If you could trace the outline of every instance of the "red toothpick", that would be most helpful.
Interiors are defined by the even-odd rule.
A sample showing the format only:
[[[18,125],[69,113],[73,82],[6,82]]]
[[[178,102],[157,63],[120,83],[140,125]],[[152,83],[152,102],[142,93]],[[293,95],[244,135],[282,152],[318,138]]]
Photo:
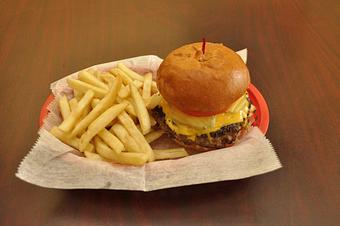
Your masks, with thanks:
[[[205,54],[205,50],[206,42],[205,38],[203,38],[202,43],[202,50],[203,54]]]

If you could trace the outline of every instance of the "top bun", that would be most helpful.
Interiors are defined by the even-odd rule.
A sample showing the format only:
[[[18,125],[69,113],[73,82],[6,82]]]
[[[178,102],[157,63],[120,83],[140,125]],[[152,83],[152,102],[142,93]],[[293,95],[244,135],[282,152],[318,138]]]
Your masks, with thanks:
[[[183,46],[171,52],[164,60],[158,69],[156,82],[159,90],[164,99],[179,110],[190,115],[203,116],[207,116],[221,113],[227,110],[231,104],[244,94],[250,82],[249,72],[245,64],[237,53],[221,44],[207,42],[205,48],[205,53],[202,52],[202,43],[200,42]]]

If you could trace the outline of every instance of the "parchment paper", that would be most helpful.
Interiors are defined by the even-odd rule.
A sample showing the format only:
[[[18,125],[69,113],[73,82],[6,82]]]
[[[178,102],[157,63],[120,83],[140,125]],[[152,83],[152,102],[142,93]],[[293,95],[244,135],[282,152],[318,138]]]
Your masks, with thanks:
[[[65,82],[68,76],[51,84],[51,89],[56,98],[48,107],[50,112],[44,122],[44,126],[38,131],[39,137],[32,149],[22,161],[19,166],[16,175],[20,179],[39,186],[51,188],[72,189],[86,188],[91,189],[113,189],[150,191],[159,189],[228,180],[245,178],[269,172],[280,168],[281,164],[271,144],[257,127],[251,128],[248,134],[242,138],[240,142],[231,147],[202,153],[175,160],[167,160],[148,163],[140,167],[122,165],[87,159],[78,151],[58,140],[48,132],[55,125],[59,125],[61,119],[56,102],[61,94],[66,94],[71,98],[72,92]],[[155,75],[161,61],[159,57],[150,55],[133,58],[120,61],[129,67],[140,72],[151,71]],[[99,70],[105,71],[115,66],[119,61],[93,66]],[[247,58],[247,49],[238,52],[245,62]],[[78,72],[68,75],[76,78]]]

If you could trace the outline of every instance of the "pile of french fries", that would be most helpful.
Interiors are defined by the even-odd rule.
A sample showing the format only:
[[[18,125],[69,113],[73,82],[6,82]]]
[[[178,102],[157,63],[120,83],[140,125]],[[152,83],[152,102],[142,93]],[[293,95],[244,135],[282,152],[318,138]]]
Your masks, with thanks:
[[[149,113],[149,111],[158,105],[161,100],[156,84],[152,79],[152,74],[148,73],[141,75],[130,69],[120,62],[118,65],[107,72],[103,72],[92,68],[78,73],[78,79],[69,78],[67,81],[69,86],[73,89],[74,97],[69,100],[65,95],[60,97],[58,101],[61,115],[63,119],[61,124],[52,128],[50,133],[63,142],[82,152],[84,156],[90,159],[108,161],[121,164],[134,165],[141,165],[152,161],[166,159],[185,157],[189,154],[182,148],[155,150],[151,148],[150,143],[162,136],[163,132],[152,128],[157,123]]]

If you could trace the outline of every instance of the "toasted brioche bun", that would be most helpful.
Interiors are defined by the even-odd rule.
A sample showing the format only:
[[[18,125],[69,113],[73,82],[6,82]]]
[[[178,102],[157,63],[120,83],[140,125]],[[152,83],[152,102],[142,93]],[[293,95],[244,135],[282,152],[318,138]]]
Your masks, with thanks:
[[[237,53],[221,44],[211,43],[206,43],[205,54],[201,51],[202,42],[185,45],[171,52],[164,60],[158,69],[156,82],[159,90],[164,99],[171,105],[187,114],[199,116],[205,116],[214,115],[226,111],[232,103],[244,94],[250,82],[249,72],[245,64]]]

